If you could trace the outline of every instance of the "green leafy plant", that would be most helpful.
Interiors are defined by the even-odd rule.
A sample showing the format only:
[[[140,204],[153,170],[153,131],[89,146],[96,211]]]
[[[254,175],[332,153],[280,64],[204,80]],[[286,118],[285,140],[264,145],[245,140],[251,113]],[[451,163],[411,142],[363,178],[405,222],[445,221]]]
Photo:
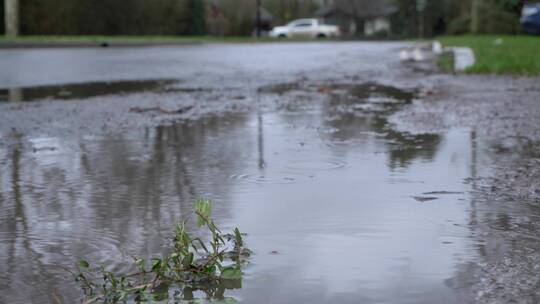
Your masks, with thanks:
[[[210,240],[206,243],[200,238],[190,236],[186,229],[186,221],[175,224],[171,241],[170,253],[160,258],[154,258],[148,261],[137,257],[133,257],[134,267],[138,270],[135,274],[121,276],[106,270],[104,266],[93,268],[87,260],[80,260],[75,267],[75,271],[69,271],[74,275],[74,280],[80,284],[85,298],[84,304],[97,303],[152,302],[166,299],[171,296],[176,299],[187,300],[193,300],[193,292],[198,290],[204,292],[208,299],[215,299],[228,303],[233,302],[234,298],[228,298],[224,296],[225,289],[241,287],[242,272],[241,268],[246,263],[251,251],[245,247],[242,233],[236,227],[231,234],[222,234],[211,218],[212,204],[207,200],[198,200],[195,204],[194,211],[197,218],[197,227],[206,227],[211,234]]]

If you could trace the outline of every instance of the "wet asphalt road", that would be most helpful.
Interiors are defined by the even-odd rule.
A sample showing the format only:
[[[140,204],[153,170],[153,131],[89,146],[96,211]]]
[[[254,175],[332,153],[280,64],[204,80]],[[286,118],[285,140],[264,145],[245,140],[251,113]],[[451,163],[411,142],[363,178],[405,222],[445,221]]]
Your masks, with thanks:
[[[152,107],[159,106],[174,109],[195,105],[195,109],[183,117],[195,118],[202,115],[230,110],[244,110],[253,108],[255,96],[260,87],[271,85],[301,81],[315,80],[355,79],[360,83],[382,78],[391,81],[394,67],[399,64],[394,54],[404,44],[400,43],[366,44],[350,43],[335,44],[329,43],[279,43],[275,44],[235,44],[153,48],[117,48],[2,50],[0,61],[0,100],[27,100],[42,99],[90,99],[92,102],[49,103],[45,112],[41,107],[44,103],[28,105],[23,112],[12,112],[0,117],[4,127],[0,129],[0,134],[5,134],[14,128],[23,133],[49,134],[66,136],[114,132],[126,132],[143,125],[155,125],[178,117],[152,117],[137,115],[126,115],[130,107]],[[118,95],[135,92],[128,99]],[[73,86],[86,83],[77,90],[73,90]],[[65,84],[72,85],[66,91]],[[111,89],[106,85],[112,81]],[[27,124],[28,119],[35,123]]]
[[[130,272],[129,257],[134,254],[149,258],[161,254],[174,221],[188,217],[194,200],[202,197],[214,200],[216,222],[227,229],[236,226],[249,233],[247,243],[255,253],[246,269],[241,289],[227,290],[226,296],[248,303],[327,303],[509,303],[538,303],[538,289],[540,205],[538,137],[538,79],[445,75],[434,73],[429,64],[403,65],[396,55],[404,43],[314,43],[236,44],[151,48],[0,50],[0,303],[53,303],[57,298],[68,304],[80,300],[80,292],[60,266],[67,266],[82,257],[123,273]],[[182,111],[172,114],[154,110],[142,112],[133,109],[156,108]]]
[[[175,79],[199,87],[247,86],[251,84],[255,86],[265,82],[286,82],[300,76],[315,78],[335,77],[335,74],[356,74],[360,71],[380,71],[386,69],[389,62],[397,60],[392,51],[404,45],[400,43],[363,44],[353,43],[319,43],[240,44],[200,45],[178,47],[57,49],[3,50],[0,59],[0,88],[41,86],[45,85],[127,80],[136,80]]]

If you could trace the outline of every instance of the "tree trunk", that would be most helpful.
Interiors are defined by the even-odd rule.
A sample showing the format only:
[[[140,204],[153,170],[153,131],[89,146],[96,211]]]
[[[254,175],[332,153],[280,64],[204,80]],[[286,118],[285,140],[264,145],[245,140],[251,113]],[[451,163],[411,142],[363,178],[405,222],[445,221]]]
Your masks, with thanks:
[[[480,0],[472,0],[471,15],[471,29],[470,29],[472,34],[478,34],[479,32],[479,10]]]
[[[258,39],[261,35],[261,0],[257,0],[256,3],[256,22],[255,20],[256,28],[256,36]]]
[[[4,4],[5,6],[4,10],[5,16],[5,32],[6,36],[11,37],[16,37],[19,32],[19,5],[18,0],[4,0]]]

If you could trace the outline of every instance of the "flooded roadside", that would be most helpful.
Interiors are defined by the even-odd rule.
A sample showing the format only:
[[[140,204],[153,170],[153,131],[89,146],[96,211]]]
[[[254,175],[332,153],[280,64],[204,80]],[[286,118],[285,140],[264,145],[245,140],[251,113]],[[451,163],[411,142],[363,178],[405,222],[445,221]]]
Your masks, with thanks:
[[[539,236],[540,202],[540,180],[539,167],[540,135],[538,122],[540,118],[537,95],[538,80],[534,78],[515,78],[472,76],[463,76],[446,82],[451,85],[442,86],[439,93],[390,118],[402,131],[413,130],[420,132],[435,130],[442,132],[457,128],[468,128],[472,130],[471,145],[476,165],[466,182],[471,188],[471,218],[469,224],[479,257],[477,261],[463,264],[449,284],[460,291],[460,302],[468,303],[538,303],[540,299],[540,279],[537,274],[540,266],[540,242]]]
[[[280,303],[469,303],[505,303],[520,296],[524,303],[536,303],[538,286],[538,168],[536,108],[529,88],[536,84],[500,84],[495,91],[480,80],[425,79],[424,75],[385,74],[382,70],[395,64],[393,48],[360,44],[340,44],[336,46],[267,46],[284,54],[302,53],[301,60],[289,54],[283,65],[262,60],[260,46],[249,48],[240,46],[219,48],[219,52],[243,50],[218,67],[219,71],[187,81],[190,77],[174,74],[160,66],[146,86],[127,81],[97,82],[76,84],[72,86],[38,83],[51,89],[26,102],[0,102],[0,303],[73,303],[81,299],[81,291],[62,267],[71,265],[80,258],[107,265],[112,271],[129,274],[132,254],[147,258],[162,254],[175,221],[191,216],[194,201],[199,197],[214,200],[214,219],[225,232],[237,226],[247,233],[247,245],[254,252],[241,283],[219,291],[226,301]],[[437,85],[470,81],[469,87],[445,92],[437,90]],[[187,290],[181,295],[170,294],[170,299],[206,298],[204,292]],[[319,65],[321,58],[335,58],[344,68],[327,70],[332,62]],[[241,66],[246,75],[230,77],[235,69],[220,70],[229,65]],[[71,77],[72,70],[58,79]],[[287,52],[298,47],[303,52]],[[169,113],[182,108],[190,111]],[[194,51],[178,50],[181,55]],[[385,59],[386,64],[371,64]],[[402,78],[393,85],[389,80]]]
[[[216,221],[226,228],[237,226],[249,233],[248,244],[254,252],[253,263],[247,267],[242,288],[227,291],[226,295],[250,304],[265,295],[271,303],[294,302],[355,302],[360,298],[370,302],[431,303],[435,301],[456,302],[453,290],[444,282],[454,274],[458,264],[476,257],[467,222],[470,215],[469,186],[463,182],[471,174],[471,134],[466,130],[457,130],[445,134],[417,135],[396,132],[387,122],[388,115],[413,102],[416,93],[366,82],[362,84],[309,85],[288,97],[290,106],[268,111],[262,102],[259,111],[231,114],[108,136],[88,136],[67,144],[62,138],[28,138],[30,149],[15,145],[0,147],[0,161],[4,169],[0,176],[2,245],[3,301],[18,303],[40,299],[51,302],[55,295],[70,303],[79,296],[75,286],[57,265],[68,265],[81,257],[104,263],[119,272],[126,272],[130,255],[159,256],[174,222],[190,213],[194,200],[202,197],[214,200]],[[417,197],[434,197],[428,201],[418,201]],[[276,98],[274,93],[259,98]],[[279,296],[269,291],[279,289]]]

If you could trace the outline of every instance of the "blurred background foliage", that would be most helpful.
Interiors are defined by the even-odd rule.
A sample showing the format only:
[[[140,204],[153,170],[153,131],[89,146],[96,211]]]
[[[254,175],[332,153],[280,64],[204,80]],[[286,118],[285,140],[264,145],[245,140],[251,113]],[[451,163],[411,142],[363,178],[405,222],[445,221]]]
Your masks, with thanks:
[[[21,30],[22,35],[218,35],[251,35],[254,31],[256,8],[256,0],[20,0]],[[392,0],[398,8],[397,12],[391,16],[392,34],[393,38],[427,37],[444,34],[463,34],[471,32],[473,5],[477,4],[477,33],[502,33],[513,34],[520,31],[519,16],[524,0],[425,0],[425,9],[419,10],[418,3],[424,0]],[[272,26],[280,25],[297,18],[311,17],[316,10],[323,6],[332,4],[332,0],[261,0],[263,9],[272,17]],[[3,19],[3,2],[0,6],[0,15]],[[2,19],[0,30],[4,32],[4,23]]]

